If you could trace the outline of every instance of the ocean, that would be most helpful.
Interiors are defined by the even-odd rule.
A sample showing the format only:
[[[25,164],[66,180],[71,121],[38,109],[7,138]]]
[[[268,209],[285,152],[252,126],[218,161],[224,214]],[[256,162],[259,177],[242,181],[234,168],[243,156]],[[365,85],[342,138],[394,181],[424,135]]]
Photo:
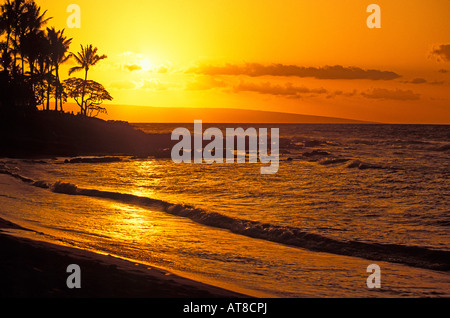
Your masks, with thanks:
[[[120,161],[67,163],[65,158],[38,160],[0,159],[0,216],[39,233],[22,235],[112,255],[163,268],[180,275],[259,297],[450,297],[450,182],[450,126],[439,125],[317,124],[215,124],[210,126],[222,129],[240,127],[280,128],[280,165],[277,174],[265,175],[260,174],[260,163],[220,164],[174,164],[170,158],[146,158],[122,157]],[[169,133],[177,127],[194,128],[192,124],[134,124],[139,128],[150,133]],[[367,266],[378,264],[381,272],[381,288],[367,288]]]

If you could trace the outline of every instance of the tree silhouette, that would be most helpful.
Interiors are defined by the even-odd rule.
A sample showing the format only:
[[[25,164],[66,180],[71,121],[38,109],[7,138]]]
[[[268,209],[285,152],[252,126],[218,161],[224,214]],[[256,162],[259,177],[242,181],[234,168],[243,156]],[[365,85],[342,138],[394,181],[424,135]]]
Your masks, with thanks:
[[[80,78],[75,78],[73,77],[65,80],[63,84],[67,93],[68,97],[73,98],[81,109],[81,114],[91,117],[95,117],[101,113],[106,113],[106,109],[100,106],[104,100],[111,100],[113,99],[109,93],[101,84],[91,80],[84,80]]]
[[[1,64],[3,68],[1,79],[1,83],[7,95],[2,97],[0,102],[10,107],[18,106],[36,107],[35,93],[32,93],[36,78],[34,76],[38,57],[44,53],[39,51],[43,46],[43,36],[41,28],[51,19],[45,17],[46,11],[42,13],[40,8],[33,0],[6,0],[0,7],[0,32],[5,35],[4,40],[0,45],[1,49]],[[26,63],[28,63],[29,73],[26,72]],[[18,66],[17,60],[21,62]]]
[[[89,69],[108,56],[97,54],[98,49],[92,45],[81,46],[81,51],[75,54],[68,52],[72,39],[67,37],[64,29],[58,30],[53,27],[43,28],[51,18],[46,17],[47,11],[43,11],[34,0],[3,0],[0,6],[0,110],[4,113],[13,113],[35,110],[41,105],[43,110],[50,111],[50,99],[54,98],[54,110],[58,112],[58,101],[60,111],[63,112],[63,104],[69,96],[75,98],[81,109],[81,114],[88,116],[94,116],[107,111],[99,105],[105,100],[112,100],[111,96],[100,83],[88,80]],[[78,65],[70,68],[69,75],[77,71],[84,71],[84,79],[68,80],[61,84],[60,71],[60,66],[73,56]]]
[[[108,57],[104,55],[99,56],[97,53],[98,49],[91,44],[84,47],[81,44],[81,51],[76,54],[70,54],[74,57],[78,64],[77,66],[73,67],[69,70],[69,76],[75,72],[85,70],[85,75],[82,94],[81,97],[81,104],[84,105],[85,90],[87,81],[88,73],[90,67],[94,66],[100,61]],[[87,115],[86,110],[87,110],[85,107],[83,115]]]
[[[24,37],[22,46],[23,50],[23,56],[28,62],[29,70],[28,75],[33,89],[37,89],[34,96],[38,96],[36,103],[37,105],[44,104],[45,99],[46,101],[45,109],[50,110],[50,97],[52,85],[55,85],[55,79],[52,73],[53,71],[52,63],[51,59],[52,49],[50,41],[44,31],[40,30],[33,33],[29,33]],[[45,91],[43,91],[43,87],[45,87]]]
[[[67,61],[71,56],[70,54],[65,54],[68,52],[72,39],[68,39],[64,34],[64,29],[60,31],[56,31],[54,27],[50,28],[47,28],[47,38],[49,39],[50,47],[50,60],[55,71],[55,111],[57,111],[58,105],[58,98],[60,101],[60,111],[63,111],[62,106],[63,98],[62,100],[63,90],[62,85],[60,81],[59,72],[59,66]]]
[[[36,76],[36,70],[41,71],[39,67],[42,63],[38,64],[39,60],[40,61],[48,55],[50,49],[49,44],[44,32],[40,30],[29,33],[23,37],[21,45],[22,55],[23,60],[27,60],[29,66],[29,70],[28,74],[33,90],[36,85],[46,78],[44,77]],[[37,102],[37,105],[41,104]]]
[[[20,14],[23,10],[23,1],[15,0],[8,0],[0,7],[1,17],[2,23],[4,28],[4,32],[6,32],[6,40],[3,46],[2,59],[2,64],[5,72],[9,72],[9,68],[11,67],[12,61],[11,55],[13,54],[12,49],[10,45],[12,37],[16,34],[15,30],[18,24]]]
[[[24,37],[29,33],[34,33],[41,29],[51,18],[45,18],[46,10],[41,14],[41,9],[34,1],[18,0],[7,0],[1,7],[1,12],[2,20],[4,20],[6,36],[6,42],[4,46],[4,55],[11,55],[12,65],[9,65],[13,76],[17,75],[19,67],[16,60],[21,59],[22,65],[20,74],[24,76],[25,70],[21,44]]]
[[[52,18],[44,18],[47,11],[41,12],[41,8],[33,1],[25,1],[22,5],[21,11],[18,17],[18,23],[15,30],[16,38],[15,46],[17,51],[20,55],[22,63],[22,76],[25,72],[23,53],[22,47],[23,39],[27,34],[39,32],[42,27],[47,24],[47,22]]]

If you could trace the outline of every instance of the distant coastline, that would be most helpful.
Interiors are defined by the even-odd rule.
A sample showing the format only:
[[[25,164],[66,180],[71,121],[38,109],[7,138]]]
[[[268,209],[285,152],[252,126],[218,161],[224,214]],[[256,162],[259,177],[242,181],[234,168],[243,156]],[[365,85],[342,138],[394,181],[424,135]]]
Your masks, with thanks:
[[[108,110],[108,115],[99,115],[99,118],[106,119],[118,119],[133,123],[191,123],[195,120],[201,120],[205,123],[290,123],[294,124],[301,123],[334,123],[357,124],[372,124],[376,122],[358,120],[343,118],[308,115],[291,113],[256,110],[231,108],[202,108],[172,107],[135,106],[129,105],[118,105],[110,104],[105,106]],[[73,105],[67,102],[65,108],[69,109]]]

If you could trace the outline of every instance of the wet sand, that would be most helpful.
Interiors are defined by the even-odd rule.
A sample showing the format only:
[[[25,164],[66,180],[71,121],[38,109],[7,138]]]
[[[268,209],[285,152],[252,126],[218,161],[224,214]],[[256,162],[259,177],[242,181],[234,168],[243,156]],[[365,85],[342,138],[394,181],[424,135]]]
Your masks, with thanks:
[[[19,226],[0,218],[0,297],[15,298],[240,298],[249,296],[240,294],[175,275],[160,269],[143,264],[138,264],[111,256],[98,254],[74,248],[37,241],[2,233],[2,229],[24,229]],[[67,273],[67,267],[71,264],[76,264],[80,266],[81,272],[81,289],[68,289],[66,282],[71,273]]]

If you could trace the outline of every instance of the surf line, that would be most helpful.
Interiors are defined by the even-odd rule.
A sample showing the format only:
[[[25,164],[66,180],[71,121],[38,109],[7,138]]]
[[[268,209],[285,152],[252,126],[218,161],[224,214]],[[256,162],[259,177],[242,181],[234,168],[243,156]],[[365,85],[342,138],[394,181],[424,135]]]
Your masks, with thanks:
[[[247,152],[246,145],[246,141],[248,137],[248,163],[255,163],[260,162],[263,164],[270,164],[261,166],[261,174],[274,174],[278,172],[279,166],[279,128],[271,128],[270,137],[270,154],[268,150],[269,142],[268,128],[261,128],[257,129],[252,127],[246,129],[240,128],[226,128],[224,148],[224,135],[220,129],[212,127],[203,131],[203,125],[201,120],[194,120],[194,137],[187,128],[180,127],[172,131],[171,140],[179,142],[173,146],[171,153],[172,161],[177,164],[184,163],[201,163],[205,162],[209,164],[216,163],[246,163]],[[203,141],[211,141],[204,148]],[[226,152],[226,156],[224,158],[224,152]]]

